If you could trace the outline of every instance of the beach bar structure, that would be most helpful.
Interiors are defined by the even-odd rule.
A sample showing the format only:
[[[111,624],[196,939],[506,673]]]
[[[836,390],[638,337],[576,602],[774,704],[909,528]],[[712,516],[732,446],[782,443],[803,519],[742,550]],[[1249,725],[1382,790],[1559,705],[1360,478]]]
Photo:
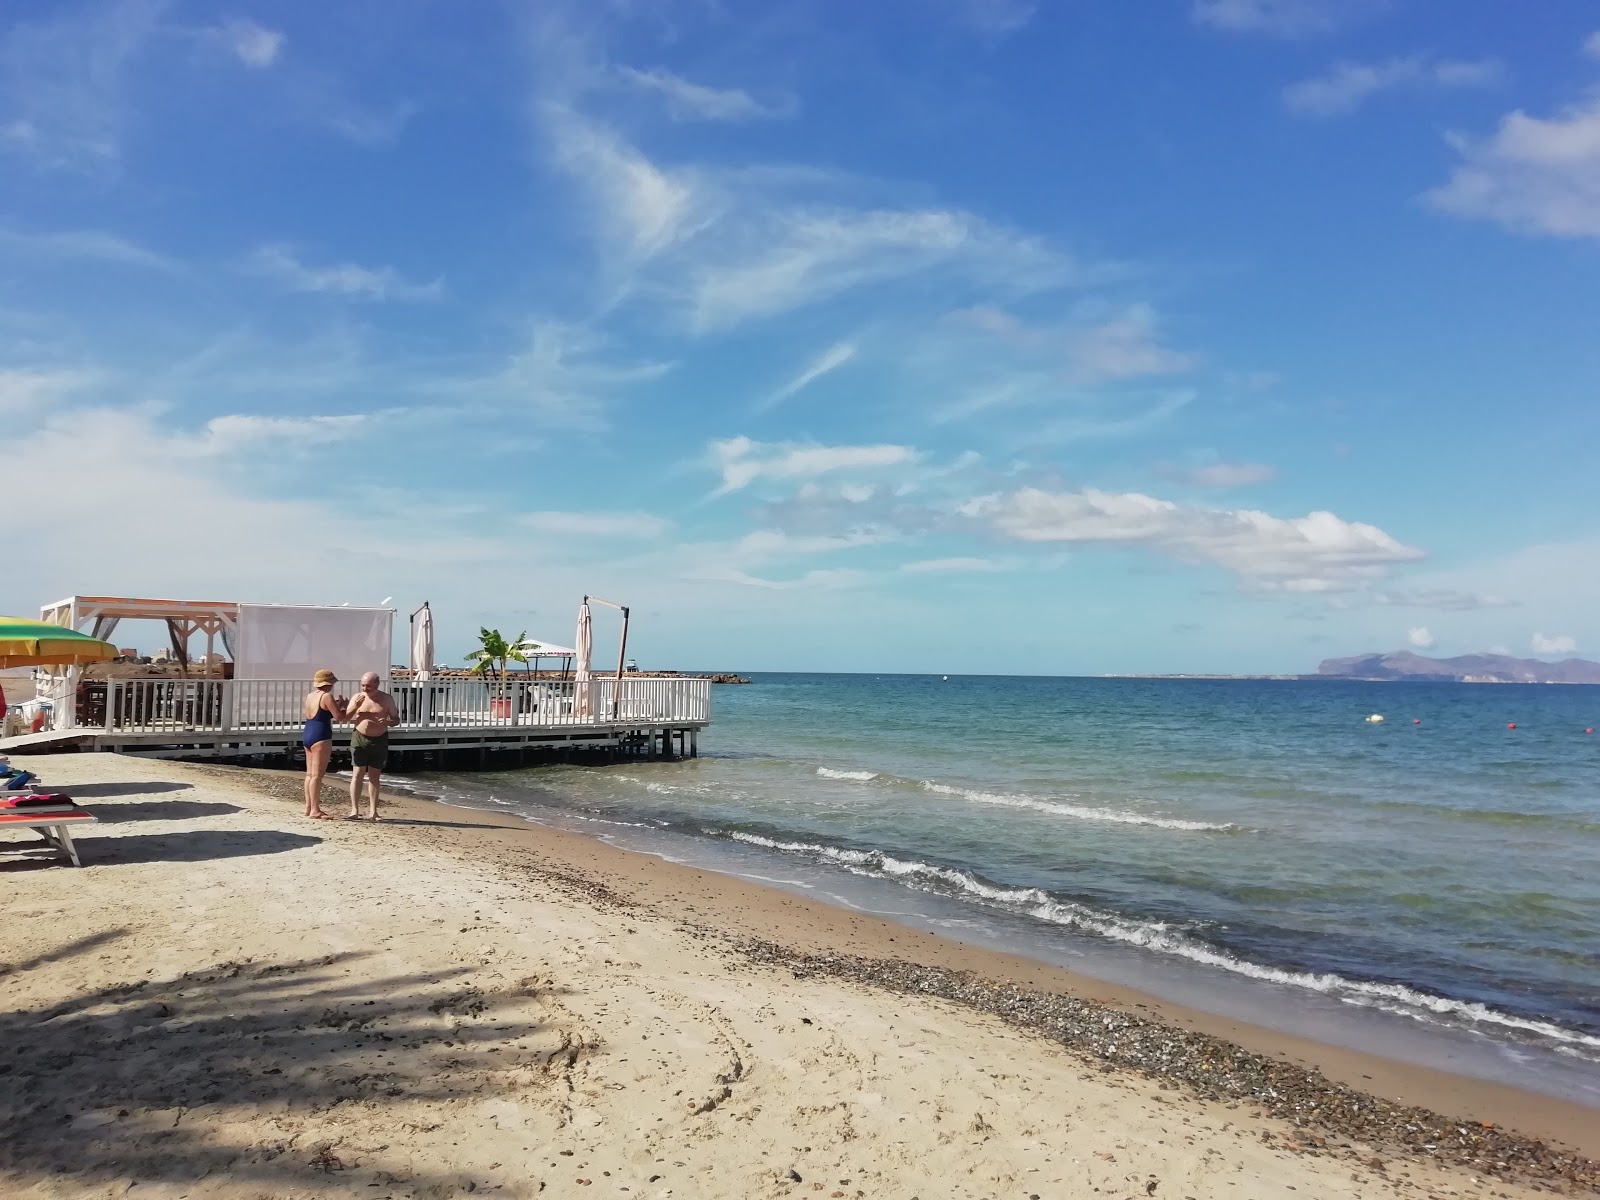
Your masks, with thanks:
[[[74,596],[42,608],[43,620],[109,640],[123,620],[165,622],[172,645],[163,670],[134,663],[68,669],[41,679],[38,694],[52,705],[50,728],[0,741],[0,751],[102,750],[153,757],[245,760],[297,753],[304,723],[301,706],[316,668],[329,667],[339,676],[338,693],[353,696],[362,673],[376,671],[397,703],[402,723],[390,733],[391,760],[402,766],[489,760],[508,753],[520,761],[558,755],[678,757],[698,754],[698,733],[711,722],[711,680],[701,678],[616,676],[558,679],[528,674],[425,678],[426,672],[396,673],[390,664],[394,613],[391,609]],[[192,659],[190,642],[198,634],[206,638],[205,656]],[[336,748],[345,740],[336,727]]]

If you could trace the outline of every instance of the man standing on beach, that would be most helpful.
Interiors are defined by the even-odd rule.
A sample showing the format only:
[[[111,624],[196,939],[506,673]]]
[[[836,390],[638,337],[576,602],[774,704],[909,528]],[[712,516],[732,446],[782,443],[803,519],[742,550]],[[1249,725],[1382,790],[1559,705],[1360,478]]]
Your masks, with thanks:
[[[381,772],[387,761],[389,731],[400,724],[400,717],[393,698],[378,688],[380,680],[377,673],[368,671],[361,679],[359,692],[350,703],[346,718],[354,724],[351,746],[352,758],[352,772],[349,819],[360,819],[360,798],[364,779],[370,782],[371,821],[378,821],[379,788]]]

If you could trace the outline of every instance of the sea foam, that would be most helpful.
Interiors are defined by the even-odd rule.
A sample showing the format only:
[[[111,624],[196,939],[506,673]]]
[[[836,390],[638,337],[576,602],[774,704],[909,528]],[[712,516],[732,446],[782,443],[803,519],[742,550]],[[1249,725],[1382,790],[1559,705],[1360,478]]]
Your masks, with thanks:
[[[773,838],[741,831],[729,832],[708,828],[703,832],[764,848],[831,861],[854,872],[957,896],[1040,920],[1269,983],[1315,991],[1353,1005],[1377,1008],[1414,1018],[1470,1026],[1485,1025],[1528,1034],[1556,1045],[1570,1055],[1600,1061],[1600,1037],[1500,1011],[1484,1004],[1428,994],[1403,985],[1351,979],[1337,974],[1300,971],[1254,963],[1196,938],[1169,923],[1126,917],[1057,896],[1037,887],[1012,887],[987,881],[963,869],[895,856],[884,852]]]
[[[878,778],[880,773],[875,771],[865,770],[842,770],[825,767],[816,767],[816,774],[820,777],[831,779],[867,782]]]
[[[1237,825],[1154,816],[1105,808],[1074,805],[1017,795],[987,792],[948,785],[924,779],[920,786],[931,792],[959,797],[977,803],[1037,811],[1082,820],[1090,820],[1184,831],[1207,831],[1224,832],[1238,830]]]

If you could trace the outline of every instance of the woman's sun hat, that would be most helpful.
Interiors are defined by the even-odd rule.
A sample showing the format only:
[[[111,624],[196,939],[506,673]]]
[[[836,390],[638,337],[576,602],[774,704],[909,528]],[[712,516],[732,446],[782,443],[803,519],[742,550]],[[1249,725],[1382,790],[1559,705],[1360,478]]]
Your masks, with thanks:
[[[314,677],[314,686],[319,687],[332,685],[336,681],[336,677],[335,673],[328,669],[324,668],[316,671]]]

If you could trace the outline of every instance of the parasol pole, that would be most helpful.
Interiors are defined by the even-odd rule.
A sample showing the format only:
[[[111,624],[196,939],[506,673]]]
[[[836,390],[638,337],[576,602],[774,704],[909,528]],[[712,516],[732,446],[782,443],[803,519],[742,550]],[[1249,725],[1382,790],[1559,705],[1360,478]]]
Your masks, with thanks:
[[[630,607],[593,596],[585,596],[585,601],[601,604],[619,611],[622,615],[622,628],[620,640],[611,716],[615,719],[618,714],[630,619]]]

